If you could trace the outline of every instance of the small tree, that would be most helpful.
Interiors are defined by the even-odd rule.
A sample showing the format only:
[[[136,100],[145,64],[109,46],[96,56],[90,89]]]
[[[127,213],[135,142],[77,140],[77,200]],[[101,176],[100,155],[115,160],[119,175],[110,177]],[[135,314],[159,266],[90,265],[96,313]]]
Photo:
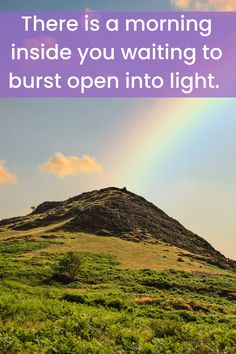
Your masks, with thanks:
[[[60,260],[58,266],[57,270],[57,274],[60,276],[64,276],[67,280],[72,281],[78,280],[77,279],[77,277],[81,269],[83,262],[81,255],[77,252],[68,252],[64,258]]]

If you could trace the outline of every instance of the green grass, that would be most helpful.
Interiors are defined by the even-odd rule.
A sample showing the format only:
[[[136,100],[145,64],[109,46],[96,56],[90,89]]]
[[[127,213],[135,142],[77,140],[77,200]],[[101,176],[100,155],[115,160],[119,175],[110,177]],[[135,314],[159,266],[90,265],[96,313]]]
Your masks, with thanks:
[[[0,246],[0,315],[1,319],[0,338],[0,353],[44,354],[59,353],[69,354],[73,353],[136,354],[232,354],[236,353],[236,275],[201,263],[192,265],[194,271],[202,264],[201,272],[187,272],[185,267],[190,257],[181,255],[185,262],[178,262],[179,250],[165,245],[154,245],[134,244],[125,241],[95,236],[81,235],[69,234],[56,234],[50,231],[52,238],[41,238],[45,233],[38,233],[32,237],[26,239],[23,233],[14,240],[13,235],[8,239],[2,235]],[[59,262],[69,250],[79,251],[83,261],[77,280],[73,282],[64,282],[55,277],[55,270]],[[142,245],[144,255],[139,253]],[[167,258],[159,259],[163,253]],[[148,266],[144,267],[145,256]],[[131,259],[125,260],[129,253]],[[163,269],[163,260],[167,263]],[[161,265],[158,269],[158,261]]]
[[[228,274],[228,272],[211,265],[205,262],[194,259],[189,252],[181,250],[173,246],[161,243],[153,244],[142,242],[136,243],[109,236],[107,237],[94,235],[90,235],[82,233],[56,232],[39,229],[41,230],[30,236],[37,241],[48,235],[51,235],[56,238],[58,242],[52,243],[47,247],[47,251],[51,253],[75,251],[81,252],[98,253],[103,253],[111,255],[118,259],[121,268],[126,269],[144,269],[144,268],[160,270],[171,269],[171,268],[188,271],[213,273],[220,274]],[[30,252],[28,254],[29,257],[40,255],[40,251]],[[19,232],[20,238],[24,237],[24,234],[20,233]],[[64,242],[61,245],[59,241]],[[181,257],[181,263],[179,260]]]

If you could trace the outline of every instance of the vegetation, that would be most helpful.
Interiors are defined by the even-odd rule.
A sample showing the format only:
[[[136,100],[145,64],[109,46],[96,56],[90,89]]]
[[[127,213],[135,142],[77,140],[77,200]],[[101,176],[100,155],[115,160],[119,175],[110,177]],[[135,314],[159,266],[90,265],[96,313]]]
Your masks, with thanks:
[[[60,278],[64,278],[66,280],[70,282],[76,281],[82,265],[82,258],[80,254],[76,252],[71,251],[66,254],[59,262],[58,266],[56,270],[55,276]]]
[[[156,260],[151,264],[147,264],[149,257],[144,257],[145,253],[143,247],[144,244],[153,245],[161,245],[165,244],[172,245],[176,252],[176,248],[187,254],[194,253],[195,257],[189,258],[188,262],[188,270],[192,270],[192,261],[197,257],[198,261],[212,265],[226,270],[236,271],[236,262],[225,257],[221,253],[217,251],[205,240],[187,229],[176,220],[170,217],[160,209],[143,198],[129,191],[125,187],[121,189],[114,187],[110,187],[100,190],[83,193],[79,195],[61,202],[57,201],[48,202],[44,202],[35,208],[32,213],[22,217],[8,219],[0,221],[0,230],[4,228],[4,233],[14,231],[35,235],[41,231],[51,230],[63,233],[75,233],[82,232],[89,234],[103,236],[116,236],[123,240],[128,240],[137,243],[142,243],[139,249],[139,256],[143,255],[143,267],[151,268],[157,264]],[[179,254],[179,258],[178,263],[182,262],[182,254]],[[126,259],[130,260],[130,255],[126,253]],[[167,262],[162,262],[165,269]],[[132,267],[137,263],[135,258]],[[170,253],[166,259],[169,260]],[[167,255],[162,254],[162,258]],[[179,263],[179,268],[183,268]],[[185,264],[184,269],[187,268]]]
[[[84,204],[81,202],[73,202],[72,207],[72,215],[76,216],[80,214],[84,209]]]
[[[3,230],[0,234],[2,240],[0,244],[0,313],[1,318],[0,341],[0,353],[74,354],[129,354],[231,354],[236,353],[236,275],[232,272],[222,272],[219,268],[206,266],[202,261],[198,263],[203,268],[197,268],[197,262],[184,255],[179,256],[179,251],[173,247],[156,245],[142,245],[144,251],[153,252],[153,259],[149,267],[140,267],[143,263],[138,256],[139,252],[136,244],[114,239],[71,233],[64,234],[41,231],[37,234],[26,237],[29,233],[25,234],[18,232],[11,234]],[[171,258],[170,264],[176,269],[151,267],[155,254],[156,263],[168,262]],[[122,264],[122,253],[125,249],[124,244],[128,249],[131,259]],[[194,272],[183,271],[178,267],[188,267],[188,262],[195,264]],[[57,274],[62,274],[67,277],[67,281],[62,277],[55,276],[55,269]],[[161,258],[164,252],[168,258]]]

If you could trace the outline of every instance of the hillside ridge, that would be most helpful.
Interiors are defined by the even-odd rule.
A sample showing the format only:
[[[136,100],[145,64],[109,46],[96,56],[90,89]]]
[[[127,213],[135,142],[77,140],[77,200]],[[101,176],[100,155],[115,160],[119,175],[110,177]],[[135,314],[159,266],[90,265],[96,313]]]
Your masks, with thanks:
[[[176,220],[170,217],[163,211],[153,204],[144,198],[129,191],[125,188],[121,189],[116,187],[110,187],[102,189],[86,192],[61,202],[54,201],[41,203],[32,213],[24,217],[13,218],[0,221],[0,227],[6,227],[13,230],[24,231],[48,225],[55,225],[55,230],[61,230],[73,232],[84,232],[101,236],[113,236],[134,242],[159,243],[165,243],[179,248],[195,255],[197,259],[203,259],[210,263],[226,269],[236,269],[236,262],[228,259],[212,247],[211,244],[201,237],[186,228]],[[56,225],[61,222],[60,226]]]

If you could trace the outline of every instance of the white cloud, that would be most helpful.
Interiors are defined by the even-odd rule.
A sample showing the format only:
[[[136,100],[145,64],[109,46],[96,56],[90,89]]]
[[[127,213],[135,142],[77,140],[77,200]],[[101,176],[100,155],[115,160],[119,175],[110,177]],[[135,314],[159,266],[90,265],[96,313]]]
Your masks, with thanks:
[[[81,158],[77,156],[64,156],[61,152],[57,152],[47,161],[41,166],[42,171],[45,172],[50,173],[60,178],[67,176],[73,176],[81,174],[91,174],[100,173],[104,171],[101,165],[97,163],[96,159],[87,155],[82,156]]]
[[[170,0],[172,4],[173,4],[178,8],[185,10],[207,11],[236,11],[236,0]]]
[[[17,177],[8,170],[4,165],[5,165],[5,161],[0,161],[0,184],[16,184],[18,181]]]

